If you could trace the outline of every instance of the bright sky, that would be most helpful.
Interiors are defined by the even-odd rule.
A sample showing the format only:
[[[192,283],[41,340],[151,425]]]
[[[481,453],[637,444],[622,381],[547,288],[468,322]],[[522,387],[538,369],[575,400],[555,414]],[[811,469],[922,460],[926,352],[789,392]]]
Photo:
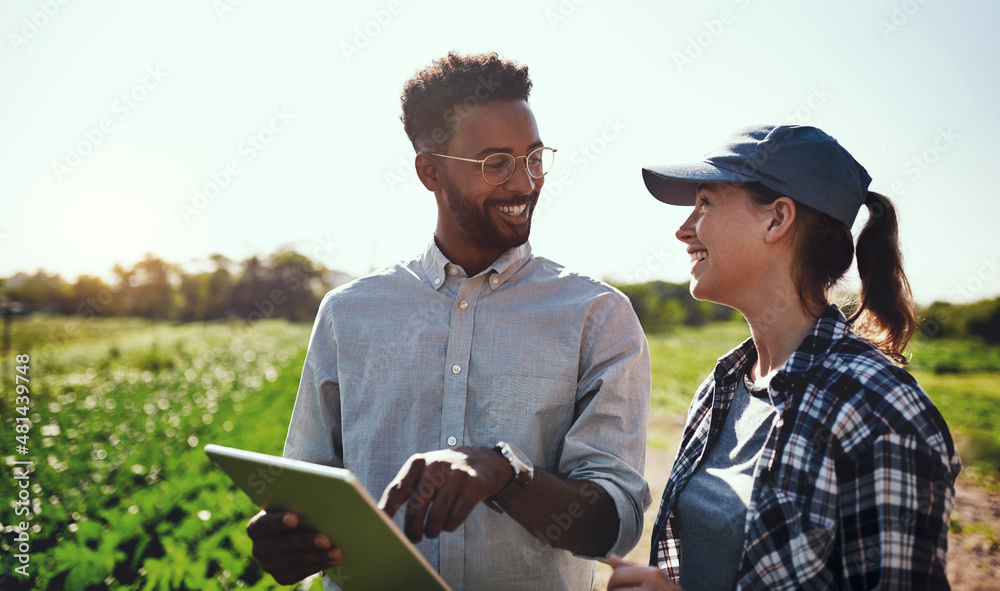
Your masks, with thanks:
[[[740,126],[757,123],[808,123],[839,139],[872,174],[873,188],[896,197],[907,268],[918,302],[976,300],[1000,294],[1000,210],[991,156],[999,127],[1000,4],[990,0],[857,0],[821,2],[745,0],[604,2],[581,0],[488,3],[385,0],[355,2],[228,0],[154,2],[42,0],[0,3],[0,163],[0,277],[41,268],[72,280],[82,273],[108,277],[115,262],[129,267],[148,252],[195,271],[214,252],[238,260],[291,246],[332,268],[357,275],[418,253],[432,237],[435,203],[413,174],[413,154],[398,118],[400,89],[410,74],[448,51],[494,51],[527,64],[535,85],[530,101],[545,143],[558,149],[554,174],[546,181],[532,229],[533,251],[581,272],[616,282],[687,281],[688,258],[672,234],[689,212],[658,203],[644,190],[641,165],[696,160]]]

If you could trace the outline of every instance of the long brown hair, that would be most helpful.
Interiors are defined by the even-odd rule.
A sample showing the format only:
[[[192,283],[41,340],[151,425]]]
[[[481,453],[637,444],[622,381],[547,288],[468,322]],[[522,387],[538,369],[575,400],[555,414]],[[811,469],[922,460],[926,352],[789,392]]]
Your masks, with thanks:
[[[898,239],[898,224],[895,208],[886,196],[869,190],[864,204],[869,208],[869,217],[858,238],[856,252],[861,285],[857,307],[848,319],[854,331],[874,344],[897,363],[904,365],[909,361],[904,353],[917,325],[917,315],[908,281],[904,273]],[[845,275],[855,257],[855,247],[850,228],[841,222],[808,206],[796,202],[796,226],[794,232],[798,255],[793,271],[800,299],[806,311],[826,307],[829,290]],[[758,183],[743,185],[755,202],[761,205],[769,205],[783,195]]]

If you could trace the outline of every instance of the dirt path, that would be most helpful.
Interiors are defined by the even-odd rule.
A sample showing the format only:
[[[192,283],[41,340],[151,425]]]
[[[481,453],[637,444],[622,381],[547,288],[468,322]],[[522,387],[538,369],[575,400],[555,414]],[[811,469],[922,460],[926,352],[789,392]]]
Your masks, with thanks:
[[[949,538],[948,575],[953,591],[1000,591],[1000,494],[990,494],[977,487],[963,474],[956,483],[956,505],[952,515],[952,526]],[[661,496],[667,480],[683,424],[683,417],[662,417],[651,419],[650,433],[678,433],[676,440],[667,439],[647,449],[646,476],[650,484],[653,502],[645,515],[645,531],[639,544],[626,558],[632,562],[643,564],[648,562],[650,536]],[[604,590],[612,569],[599,563],[596,590]]]
[[[948,577],[954,591],[1000,590],[1000,549],[998,545],[1000,530],[1000,494],[990,494],[975,486],[962,474],[956,483],[956,505],[952,515],[952,526],[949,539]]]

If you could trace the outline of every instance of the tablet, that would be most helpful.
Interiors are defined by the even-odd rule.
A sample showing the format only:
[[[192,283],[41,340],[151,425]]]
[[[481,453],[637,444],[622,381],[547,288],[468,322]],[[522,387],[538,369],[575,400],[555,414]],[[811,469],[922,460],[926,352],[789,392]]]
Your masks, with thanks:
[[[259,507],[289,510],[298,514],[303,526],[323,533],[344,551],[344,559],[340,565],[327,569],[326,574],[346,591],[363,590],[395,590],[434,591],[449,590],[448,586],[397,526],[377,505],[353,474],[347,470],[227,447],[210,444],[205,446],[205,452]]]

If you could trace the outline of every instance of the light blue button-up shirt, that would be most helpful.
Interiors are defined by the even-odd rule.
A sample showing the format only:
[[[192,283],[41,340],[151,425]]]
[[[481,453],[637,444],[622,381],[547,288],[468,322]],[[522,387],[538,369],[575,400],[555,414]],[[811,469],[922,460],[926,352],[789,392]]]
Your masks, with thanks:
[[[532,256],[529,244],[510,250],[474,278],[449,261],[432,241],[422,256],[343,285],[326,295],[317,315],[284,450],[284,456],[350,469],[377,500],[411,454],[461,446],[494,446],[499,440],[514,443],[539,468],[566,479],[586,479],[605,489],[614,501],[619,517],[619,533],[611,552],[624,556],[637,542],[642,532],[643,512],[652,500],[642,475],[650,394],[649,355],[644,335],[627,298],[606,284],[568,271],[549,260]],[[480,504],[458,530],[420,542],[417,546],[454,590],[591,590],[596,563],[544,543],[509,517]],[[539,534],[550,539],[561,537],[573,516],[556,515]],[[400,526],[405,512],[399,511],[395,519]]]

